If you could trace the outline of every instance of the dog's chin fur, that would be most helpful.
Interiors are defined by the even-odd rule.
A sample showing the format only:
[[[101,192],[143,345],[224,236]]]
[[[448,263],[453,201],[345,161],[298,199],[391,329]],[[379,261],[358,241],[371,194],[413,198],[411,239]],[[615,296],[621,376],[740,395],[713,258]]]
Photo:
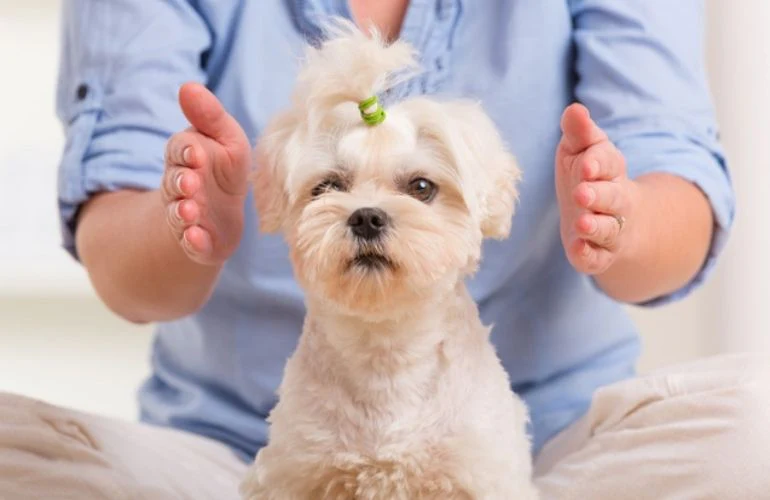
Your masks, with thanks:
[[[346,24],[337,26],[320,49],[311,49],[295,93],[295,105],[272,122],[258,144],[255,197],[263,231],[282,231],[289,244],[295,276],[306,292],[308,313],[298,346],[286,366],[277,404],[269,418],[269,443],[260,451],[241,489],[248,500],[366,500],[451,499],[531,500],[537,498],[532,483],[526,407],[515,394],[462,280],[478,267],[482,239],[507,237],[516,198],[517,165],[479,105],[461,102],[441,103],[418,97],[389,106],[386,121],[372,128],[362,123],[354,104],[387,87],[390,74],[413,65],[412,50],[400,42],[387,46],[375,35],[370,38]],[[379,237],[367,240],[354,235],[347,221],[360,208],[376,208],[386,215],[387,223]],[[408,187],[415,178],[429,179],[438,189],[432,197],[420,199]]]

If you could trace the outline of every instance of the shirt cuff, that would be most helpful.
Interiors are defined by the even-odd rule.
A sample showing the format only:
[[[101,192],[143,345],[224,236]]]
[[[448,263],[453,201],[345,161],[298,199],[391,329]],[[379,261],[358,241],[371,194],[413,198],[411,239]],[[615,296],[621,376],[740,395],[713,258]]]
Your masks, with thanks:
[[[150,190],[159,188],[163,172],[163,158],[167,135],[153,130],[131,127],[100,130],[99,121],[101,109],[85,109],[70,120],[66,127],[66,143],[59,168],[58,183],[58,205],[62,245],[70,255],[78,259],[75,241],[75,235],[78,212],[83,203],[97,193],[126,189],[141,190]]]

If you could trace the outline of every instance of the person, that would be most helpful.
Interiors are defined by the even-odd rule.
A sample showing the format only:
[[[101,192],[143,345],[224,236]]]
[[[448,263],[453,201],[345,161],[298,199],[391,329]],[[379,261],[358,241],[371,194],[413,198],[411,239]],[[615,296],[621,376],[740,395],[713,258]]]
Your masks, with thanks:
[[[510,239],[485,246],[483,263],[469,285],[515,389],[529,405],[537,481],[544,498],[681,498],[762,499],[770,489],[770,396],[763,362],[750,355],[721,356],[651,374],[635,373],[640,342],[623,304],[653,308],[685,297],[709,278],[734,219],[735,199],[707,85],[702,54],[703,3],[695,0],[569,0],[466,2],[455,0],[297,0],[280,2],[171,0],[164,2],[70,2],[65,5],[58,111],[68,136],[60,167],[59,196],[64,245],[84,265],[100,298],[117,314],[136,323],[158,323],[152,354],[152,374],[139,390],[142,424],[110,420],[11,395],[0,400],[0,498],[236,498],[239,479],[268,434],[267,419],[283,369],[301,330],[304,297],[292,277],[286,245],[279,237],[259,234],[248,181],[251,147],[270,117],[287,103],[303,45],[321,37],[321,21],[338,14],[365,26],[369,20],[388,37],[406,39],[419,51],[424,72],[393,89],[387,100],[423,93],[480,99],[520,161],[524,181]]]

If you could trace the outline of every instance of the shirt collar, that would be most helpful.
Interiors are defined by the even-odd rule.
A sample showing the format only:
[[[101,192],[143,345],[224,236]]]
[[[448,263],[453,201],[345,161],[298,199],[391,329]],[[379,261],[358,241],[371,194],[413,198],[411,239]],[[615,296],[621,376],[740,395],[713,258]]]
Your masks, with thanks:
[[[320,26],[324,19],[332,15],[351,19],[352,15],[347,0],[289,0],[289,2],[295,22],[300,31],[308,40],[313,41],[319,40],[322,35]]]

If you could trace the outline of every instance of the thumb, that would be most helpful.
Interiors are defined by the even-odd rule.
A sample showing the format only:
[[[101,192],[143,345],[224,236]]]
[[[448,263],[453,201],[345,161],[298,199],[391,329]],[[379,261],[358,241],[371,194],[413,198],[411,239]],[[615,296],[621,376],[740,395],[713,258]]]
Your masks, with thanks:
[[[226,147],[231,148],[248,147],[248,141],[244,132],[237,122],[224,108],[215,95],[204,86],[198,83],[186,83],[179,90],[179,103],[184,114],[192,126],[200,132]]]
[[[566,108],[562,116],[561,122],[561,126],[563,134],[562,145],[565,151],[569,154],[577,154],[594,145],[607,139],[606,135],[591,118],[588,109],[581,104],[575,103]]]

